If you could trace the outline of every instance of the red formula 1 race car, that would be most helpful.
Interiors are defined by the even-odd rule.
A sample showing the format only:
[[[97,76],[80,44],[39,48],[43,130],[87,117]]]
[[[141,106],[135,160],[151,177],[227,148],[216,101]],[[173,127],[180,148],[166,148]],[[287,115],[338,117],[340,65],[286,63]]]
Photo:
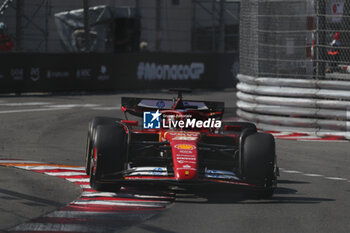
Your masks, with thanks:
[[[278,169],[276,165],[275,144],[273,135],[257,132],[255,124],[244,122],[221,122],[224,111],[224,102],[218,102],[183,100],[182,93],[186,90],[176,90],[179,96],[171,100],[167,100],[143,98],[128,98],[122,97],[122,110],[125,116],[125,120],[107,117],[95,117],[89,124],[86,157],[86,171],[90,176],[90,184],[93,189],[101,191],[118,190],[123,186],[146,185],[160,185],[186,187],[197,185],[208,185],[212,184],[233,185],[253,189],[260,195],[264,197],[271,197],[276,187]],[[128,114],[142,118],[142,122],[127,119]]]

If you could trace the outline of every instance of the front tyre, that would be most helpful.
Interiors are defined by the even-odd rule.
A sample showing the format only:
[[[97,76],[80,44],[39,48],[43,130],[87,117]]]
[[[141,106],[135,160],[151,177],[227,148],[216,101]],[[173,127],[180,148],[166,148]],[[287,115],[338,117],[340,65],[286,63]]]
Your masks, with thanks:
[[[243,175],[247,181],[260,186],[264,186],[264,189],[258,192],[258,197],[267,198],[272,197],[275,189],[276,183],[276,163],[275,146],[275,142],[274,137],[270,134],[260,133],[257,133],[247,136],[243,143],[242,154],[242,161],[243,163],[242,168]]]
[[[117,124],[115,123],[119,121],[122,120],[118,118],[106,117],[94,117],[89,123],[88,133],[87,138],[86,148],[85,165],[87,175],[91,174],[90,173],[90,165],[92,153],[92,136],[98,125],[112,125]]]
[[[91,157],[90,168],[90,186],[94,189],[100,191],[119,191],[121,187],[119,184],[115,183],[112,184],[104,183],[104,179],[108,179],[109,177],[118,178],[122,178],[122,174],[126,160],[127,137],[123,126],[119,124],[114,125],[103,125],[97,126],[96,130],[93,136],[93,153]]]

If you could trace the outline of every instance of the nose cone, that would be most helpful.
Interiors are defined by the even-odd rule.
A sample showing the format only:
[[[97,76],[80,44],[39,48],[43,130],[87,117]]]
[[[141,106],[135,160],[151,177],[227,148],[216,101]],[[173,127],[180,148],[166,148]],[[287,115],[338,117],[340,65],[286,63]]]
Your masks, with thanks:
[[[197,155],[197,151],[196,142],[194,141],[185,141],[187,142],[181,141],[175,141],[170,144],[174,144],[172,146],[173,159],[174,171],[176,180],[189,180],[196,179],[197,177],[197,162],[198,160]]]
[[[176,173],[175,171],[175,176],[176,180],[190,180],[195,179],[197,178],[197,174],[196,170],[186,169],[186,168],[182,170],[177,169]]]
[[[198,176],[197,171],[198,166],[197,143],[200,133],[198,132],[170,131],[165,133],[164,138],[169,141],[172,149],[173,167],[174,169],[175,179],[179,181],[184,180],[190,180],[197,179]]]

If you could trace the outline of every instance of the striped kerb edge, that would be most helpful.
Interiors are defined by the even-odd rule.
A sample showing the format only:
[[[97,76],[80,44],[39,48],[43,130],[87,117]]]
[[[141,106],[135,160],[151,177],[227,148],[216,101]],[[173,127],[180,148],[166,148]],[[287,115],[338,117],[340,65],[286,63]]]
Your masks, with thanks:
[[[59,165],[40,162],[10,159],[0,159],[0,166],[12,167],[31,171],[62,178],[79,186],[82,190],[81,196],[67,205],[57,210],[47,214],[41,217],[19,225],[13,228],[8,230],[8,232],[102,232],[119,232],[127,227],[145,220],[153,216],[173,202],[175,195],[169,191],[145,190],[135,188],[131,189],[123,188],[119,193],[105,192],[97,192],[90,187],[89,181],[89,177],[85,172],[85,168],[78,166]]]

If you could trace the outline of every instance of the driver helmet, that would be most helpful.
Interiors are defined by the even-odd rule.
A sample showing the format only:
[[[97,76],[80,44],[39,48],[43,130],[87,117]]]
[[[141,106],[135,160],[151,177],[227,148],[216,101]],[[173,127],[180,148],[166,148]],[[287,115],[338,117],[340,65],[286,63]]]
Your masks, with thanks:
[[[4,22],[0,22],[0,31],[1,33],[6,31],[7,30],[7,26]]]

